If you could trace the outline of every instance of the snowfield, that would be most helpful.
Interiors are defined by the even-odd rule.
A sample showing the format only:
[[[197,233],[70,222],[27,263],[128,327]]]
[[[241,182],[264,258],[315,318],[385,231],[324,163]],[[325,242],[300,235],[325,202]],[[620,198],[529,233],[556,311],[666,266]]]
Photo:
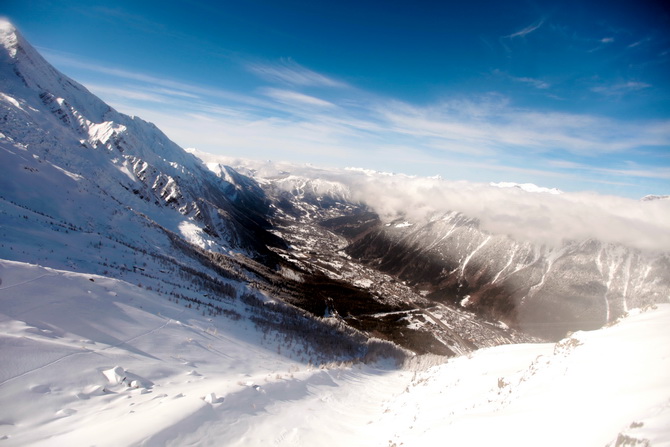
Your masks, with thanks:
[[[485,349],[444,362],[438,357],[418,357],[400,369],[388,364],[366,365],[312,365],[291,360],[290,348],[264,337],[246,318],[204,317],[200,312],[168,301],[154,292],[119,280],[0,260],[0,446],[47,445],[70,446],[169,445],[366,445],[509,445],[538,446],[670,445],[670,330],[670,304],[643,311],[632,311],[623,321],[598,331],[576,333],[558,343],[510,345]]]

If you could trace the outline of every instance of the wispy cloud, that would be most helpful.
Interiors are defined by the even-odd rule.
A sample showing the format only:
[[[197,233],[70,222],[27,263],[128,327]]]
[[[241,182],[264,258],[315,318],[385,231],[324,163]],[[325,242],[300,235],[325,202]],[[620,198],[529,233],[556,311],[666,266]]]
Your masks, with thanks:
[[[107,85],[103,85],[87,83],[87,88],[99,96],[112,97],[122,97],[130,100],[147,101],[157,103],[166,103],[170,101],[169,98],[159,94],[154,94],[150,92],[133,88],[115,87]]]
[[[541,18],[541,19],[519,30],[503,37],[513,39],[519,37],[524,37],[532,33],[542,27],[545,22],[545,18]]]
[[[144,89],[150,89],[163,88],[165,94],[171,91],[171,95],[195,98],[214,98],[246,104],[261,105],[257,98],[223,89],[197,85],[123,69],[81,60],[69,55],[42,48],[38,49],[53,65],[73,68],[101,74],[114,78],[142,83]],[[111,86],[117,86],[115,82]]]
[[[325,87],[346,88],[347,84],[343,82],[313,71],[300,65],[291,59],[283,59],[277,63],[247,63],[248,70],[266,80],[275,83],[280,83],[298,86]]]
[[[538,79],[526,77],[514,77],[513,79],[519,82],[525,83],[530,85],[538,89],[548,89],[551,85],[547,82]]]
[[[634,48],[640,46],[649,42],[652,40],[651,37],[648,37],[641,39],[634,42],[628,45],[627,48]]]
[[[622,177],[667,180],[669,171],[651,164],[621,168],[612,164],[602,165],[602,159],[613,154],[631,154],[632,159],[640,148],[670,147],[670,121],[625,121],[592,115],[541,111],[515,106],[510,98],[497,94],[447,100],[420,106],[362,91],[300,66],[264,65],[260,83],[246,92],[233,92],[60,57],[60,64],[94,72],[93,83],[83,83],[121,112],[137,115],[154,122],[180,145],[217,153],[345,166],[353,165],[434,175],[448,172],[506,180],[563,179],[567,182],[614,181]],[[527,77],[509,77],[515,82],[525,83],[539,89],[548,88],[544,81]],[[272,80],[282,84],[277,86],[263,85],[263,80]],[[632,83],[624,88],[647,88]]]
[[[515,82],[518,82],[526,84],[538,89],[547,89],[551,87],[550,83],[540,79],[529,77],[517,77],[506,73],[499,69],[493,70],[493,74],[499,76],[509,79]]]
[[[562,160],[551,160],[546,163],[557,168],[575,171],[576,170],[599,174],[604,174],[611,178],[616,178],[620,179],[629,178],[640,178],[655,179],[670,180],[670,167],[657,166],[653,167],[645,166],[647,167],[640,166],[634,163],[630,163],[625,167],[611,167],[609,168]],[[627,185],[631,183],[621,183]]]
[[[594,42],[598,45],[586,51],[589,53],[593,53],[597,51],[599,51],[609,46],[616,40],[612,37],[603,37],[605,38],[597,39],[585,39],[586,42]]]
[[[647,83],[636,81],[629,81],[606,85],[602,85],[591,88],[591,91],[605,95],[611,96],[615,96],[624,95],[629,93],[639,91],[651,87],[651,85]]]
[[[260,91],[265,95],[278,101],[286,104],[311,106],[318,107],[335,107],[334,103],[295,91],[272,88],[264,88]]]
[[[551,112],[537,112],[484,101],[470,103],[463,107],[461,102],[447,103],[425,108],[418,108],[400,104],[387,105],[379,110],[389,128],[395,132],[421,137],[428,137],[446,142],[452,141],[502,153],[520,151],[528,154],[560,151],[589,156],[631,150],[641,145],[670,145],[670,127],[662,131],[653,125],[627,124],[616,120],[593,116]]]

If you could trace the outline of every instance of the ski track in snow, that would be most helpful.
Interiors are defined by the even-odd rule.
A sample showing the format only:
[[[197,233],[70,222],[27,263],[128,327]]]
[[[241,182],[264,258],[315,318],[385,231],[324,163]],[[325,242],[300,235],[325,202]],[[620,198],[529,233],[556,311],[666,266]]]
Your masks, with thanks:
[[[123,341],[97,349],[86,348],[86,350],[78,352],[72,352],[38,367],[32,369],[15,376],[6,379],[0,382],[0,386],[43,369],[60,362],[73,356],[81,355],[94,354],[125,345],[130,344],[131,342],[159,331],[175,320],[167,318],[164,323],[154,328]],[[26,280],[0,288],[0,292],[12,288],[17,287],[36,282],[44,278],[58,276],[57,272],[50,272],[31,279]],[[50,290],[46,284],[44,290]],[[55,341],[49,340],[46,342],[56,343]],[[0,297],[0,304],[2,301],[2,297]],[[13,336],[11,333],[6,335]],[[183,309],[180,315],[184,313]]]
[[[38,277],[26,280],[13,284],[4,287],[0,287],[0,291],[6,290],[15,287],[24,285],[29,283],[34,282],[42,278],[50,276],[54,276],[57,274],[55,273],[47,273]]]
[[[0,382],[0,386],[38,371],[60,362],[73,356],[95,354],[126,345],[138,339],[152,334],[164,328],[173,320],[170,319],[163,324],[155,328],[114,345],[108,345],[99,349],[93,349],[87,348],[83,351],[70,353],[43,365],[24,372],[16,376],[11,377]]]

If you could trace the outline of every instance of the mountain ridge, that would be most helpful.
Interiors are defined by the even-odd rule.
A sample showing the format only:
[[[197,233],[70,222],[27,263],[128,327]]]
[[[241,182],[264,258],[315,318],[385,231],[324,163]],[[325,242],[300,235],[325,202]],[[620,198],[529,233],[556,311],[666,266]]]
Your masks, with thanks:
[[[138,118],[118,113],[79,84],[54,69],[31,47],[7,21],[2,26],[3,58],[9,58],[12,63],[2,65],[7,74],[20,79],[23,85],[11,87],[10,76],[4,77],[5,92],[24,91],[21,100],[5,101],[9,108],[5,115],[4,131],[7,138],[23,142],[27,141],[35,155],[44,161],[52,161],[77,175],[96,178],[97,184],[103,184],[107,194],[121,197],[130,191],[141,200],[162,207],[171,207],[186,217],[193,217],[202,221],[221,245],[237,248],[254,247],[249,253],[271,255],[256,239],[281,243],[265,232],[264,216],[269,210],[262,197],[245,195],[238,186],[214,176],[205,168],[200,160],[187,153],[170,140],[154,125]],[[31,141],[34,127],[45,129],[45,138],[40,136],[37,141]],[[52,113],[46,117],[36,111],[45,107]],[[144,207],[143,213],[152,216],[153,207]],[[237,219],[243,221],[231,227],[228,222]],[[225,214],[227,219],[217,219],[219,213]],[[28,101],[22,107],[20,101]]]

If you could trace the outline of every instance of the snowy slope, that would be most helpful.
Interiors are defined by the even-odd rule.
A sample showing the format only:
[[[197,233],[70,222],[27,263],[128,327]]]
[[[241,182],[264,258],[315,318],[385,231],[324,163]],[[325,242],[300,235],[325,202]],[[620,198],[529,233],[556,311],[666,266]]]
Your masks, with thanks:
[[[290,357],[298,348],[288,348],[283,340],[259,333],[244,319],[203,317],[200,312],[167,302],[155,293],[118,280],[5,261],[0,262],[0,342],[5,360],[0,368],[0,436],[3,445],[306,445],[509,445],[587,446],[613,444],[619,439],[640,439],[640,445],[668,445],[670,438],[670,382],[666,381],[670,364],[670,306],[636,313],[610,327],[592,332],[579,332],[556,344],[512,345],[485,349],[444,363],[437,357],[420,357],[398,370],[386,366],[332,365],[324,370]]]

